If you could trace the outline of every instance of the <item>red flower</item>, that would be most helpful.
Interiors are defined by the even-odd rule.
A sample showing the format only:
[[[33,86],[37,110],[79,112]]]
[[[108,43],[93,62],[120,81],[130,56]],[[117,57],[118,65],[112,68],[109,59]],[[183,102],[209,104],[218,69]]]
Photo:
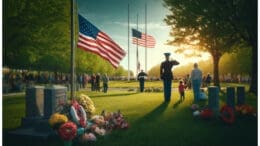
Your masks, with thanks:
[[[64,124],[60,126],[60,127],[58,131],[59,136],[64,140],[67,141],[69,141],[76,137],[77,131],[77,126],[72,122],[68,122]]]
[[[207,108],[203,110],[202,110],[200,114],[201,118],[206,119],[210,119],[213,115],[213,111],[211,109]]]
[[[234,112],[232,108],[226,105],[224,105],[221,109],[220,114],[221,112],[221,119],[226,123],[230,124],[234,123],[235,119]]]

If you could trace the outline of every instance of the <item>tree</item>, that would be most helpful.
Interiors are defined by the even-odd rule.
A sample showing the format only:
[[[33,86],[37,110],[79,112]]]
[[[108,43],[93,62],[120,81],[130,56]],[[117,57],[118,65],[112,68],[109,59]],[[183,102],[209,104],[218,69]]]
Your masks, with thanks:
[[[213,56],[214,72],[214,84],[219,86],[219,82],[218,73],[219,75],[218,67],[220,58],[225,52],[229,52],[233,51],[232,46],[240,44],[245,44],[246,41],[243,38],[238,28],[246,28],[240,25],[240,27],[236,28],[233,23],[233,18],[234,9],[238,9],[235,14],[234,19],[241,17],[237,14],[245,15],[241,13],[246,11],[239,8],[243,6],[239,3],[244,3],[248,8],[252,7],[252,13],[254,13],[255,7],[251,4],[246,4],[244,0],[229,1],[221,0],[216,1],[214,0],[200,0],[196,1],[186,0],[164,0],[167,8],[171,11],[171,14],[167,16],[165,20],[168,25],[172,26],[172,30],[171,34],[174,38],[169,44],[183,43],[191,45],[197,45],[196,47],[209,52]],[[251,22],[255,23],[256,17],[253,17]],[[256,29],[253,24],[252,29]],[[247,11],[246,14],[250,14]],[[249,17],[249,15],[246,16]]]
[[[51,64],[56,64],[56,67],[64,64],[57,63],[57,61],[53,62],[53,59],[42,59],[48,55],[53,56],[57,60],[61,60],[65,63],[69,63],[67,58],[69,51],[69,31],[65,31],[69,29],[69,21],[68,17],[69,13],[69,8],[68,10],[69,3],[63,0],[51,1],[52,0],[41,1],[23,0],[18,2],[14,0],[5,0],[3,4],[4,4],[4,17],[3,30],[4,34],[3,49],[3,62],[4,66],[7,66],[12,68],[31,69],[37,70],[41,69],[46,70],[53,70],[48,66],[54,66]],[[36,64],[39,64],[39,60],[45,60],[44,63],[49,65],[40,66]]]

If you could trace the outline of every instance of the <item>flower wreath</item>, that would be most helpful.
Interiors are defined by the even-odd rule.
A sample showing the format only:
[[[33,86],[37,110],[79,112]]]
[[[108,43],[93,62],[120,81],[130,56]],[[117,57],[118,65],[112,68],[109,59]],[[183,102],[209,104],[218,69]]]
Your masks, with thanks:
[[[220,113],[221,111],[221,119],[226,123],[230,124],[234,123],[235,119],[235,117],[234,112],[232,108],[226,105],[222,107]]]
[[[87,125],[86,126],[87,118],[86,113],[84,109],[77,101],[73,101],[72,104],[70,111],[72,118],[73,121],[79,125],[85,128]]]

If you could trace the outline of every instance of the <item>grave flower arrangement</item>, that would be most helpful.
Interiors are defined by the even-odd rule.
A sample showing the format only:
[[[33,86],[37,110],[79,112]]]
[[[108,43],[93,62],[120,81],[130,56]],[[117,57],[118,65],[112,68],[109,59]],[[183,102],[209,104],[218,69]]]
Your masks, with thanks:
[[[234,110],[230,107],[226,105],[222,106],[222,107],[220,111],[221,115],[220,116],[223,121],[228,124],[230,124],[234,123],[235,119]]]
[[[200,117],[203,119],[207,119],[205,120],[212,118],[213,116],[213,111],[211,109],[207,108],[203,109],[200,113]]]
[[[95,112],[95,107],[93,102],[87,95],[81,94],[78,99],[78,103],[82,106],[87,114],[88,118],[90,118],[92,114],[93,115]]]
[[[75,124],[72,122],[67,122],[65,123],[59,127],[58,132],[59,136],[64,140],[66,141],[70,141],[76,137],[77,133],[77,128],[76,124]]]
[[[95,107],[93,101],[86,95],[80,95],[80,97],[73,100],[69,103],[64,105],[64,109],[62,111],[58,111],[51,116],[49,120],[50,125],[57,133],[64,142],[65,145],[72,145],[72,140],[76,139],[77,140],[82,143],[95,142],[99,136],[104,136],[110,133],[116,129],[128,129],[129,125],[122,113],[118,110],[117,112],[106,112],[104,109],[100,115],[93,115],[95,111]]]
[[[254,115],[256,113],[254,108],[250,105],[245,104],[243,105],[237,105],[235,108],[236,112],[243,115]]]
[[[52,115],[49,120],[49,123],[52,128],[56,130],[60,127],[59,126],[67,122],[68,120],[67,116],[62,114],[56,113]]]

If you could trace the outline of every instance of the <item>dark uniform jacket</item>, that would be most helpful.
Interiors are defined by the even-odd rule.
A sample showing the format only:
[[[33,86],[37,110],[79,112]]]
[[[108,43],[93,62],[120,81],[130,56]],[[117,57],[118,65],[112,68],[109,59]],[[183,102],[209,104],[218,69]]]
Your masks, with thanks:
[[[179,63],[179,62],[174,60],[172,61],[165,61],[161,63],[160,69],[160,73],[161,79],[164,79],[162,80],[167,79],[172,80],[173,78],[173,76],[171,70],[174,65],[178,65]]]
[[[139,81],[144,81],[145,80],[145,76],[146,76],[148,75],[144,72],[140,72],[138,75],[138,77],[137,77]]]

